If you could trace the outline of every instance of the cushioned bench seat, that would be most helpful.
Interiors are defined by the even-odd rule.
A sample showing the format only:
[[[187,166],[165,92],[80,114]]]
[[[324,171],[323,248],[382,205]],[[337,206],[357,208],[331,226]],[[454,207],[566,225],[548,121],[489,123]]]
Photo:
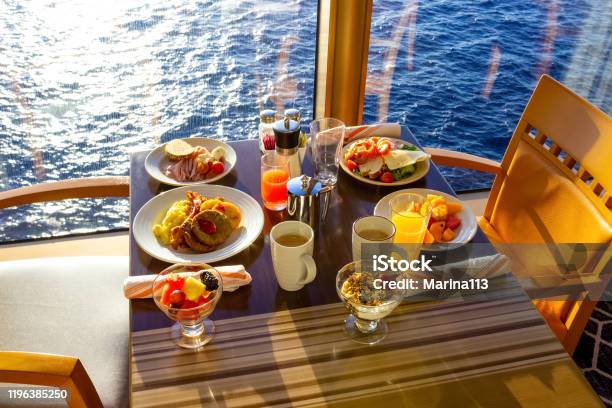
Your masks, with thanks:
[[[65,258],[48,258],[0,262],[0,350],[39,352],[79,357],[96,388],[105,407],[125,407],[129,403],[128,378],[129,303],[123,296],[122,283],[128,275],[128,257],[69,257]],[[9,406],[7,401],[0,401],[0,406]]]

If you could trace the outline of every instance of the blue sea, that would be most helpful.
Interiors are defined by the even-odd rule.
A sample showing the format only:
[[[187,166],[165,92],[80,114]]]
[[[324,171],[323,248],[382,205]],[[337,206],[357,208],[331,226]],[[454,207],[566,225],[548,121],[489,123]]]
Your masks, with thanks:
[[[311,0],[264,1],[230,1],[138,0],[128,1],[54,0],[22,1],[0,0],[0,190],[74,177],[128,174],[128,152],[151,148],[170,139],[197,135],[233,140],[255,137],[260,109],[298,107],[306,119],[312,117],[317,3]],[[612,104],[610,89],[610,22],[612,18],[612,2],[603,0],[415,1],[374,0],[364,122],[391,121],[407,125],[424,145],[451,148],[499,160],[540,73],[547,73],[560,80],[608,112]],[[0,210],[0,242],[128,227],[127,199],[68,201]],[[492,178],[455,169],[442,169],[457,190],[487,187]]]

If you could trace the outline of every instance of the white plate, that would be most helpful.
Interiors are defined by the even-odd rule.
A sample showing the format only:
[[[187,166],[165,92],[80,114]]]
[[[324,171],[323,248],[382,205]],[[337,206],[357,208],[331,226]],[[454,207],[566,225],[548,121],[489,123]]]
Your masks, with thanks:
[[[462,204],[462,210],[457,215],[461,220],[461,224],[455,231],[456,235],[453,240],[436,245],[432,245],[427,249],[439,249],[441,250],[455,248],[471,241],[476,233],[477,229],[477,220],[470,208],[455,197],[440,191],[420,188],[413,188],[396,191],[383,197],[376,205],[374,209],[374,215],[382,216],[391,219],[391,213],[389,203],[394,196],[404,193],[411,193],[425,196],[428,194],[442,195],[448,202],[456,202]]]
[[[159,181],[166,184],[176,186],[191,186],[215,182],[228,174],[232,170],[236,163],[237,158],[235,150],[229,145],[223,142],[217,140],[201,137],[191,137],[182,139],[193,146],[202,146],[211,151],[217,147],[222,147],[225,151],[224,161],[225,167],[222,173],[213,177],[199,181],[188,181],[182,182],[165,175],[164,170],[171,162],[167,157],[164,150],[165,144],[160,145],[149,153],[145,160],[145,168],[149,175]]]
[[[363,139],[358,139],[343,147],[342,151],[342,155],[339,160],[341,168],[352,177],[365,183],[380,186],[400,186],[412,183],[424,177],[428,173],[430,165],[429,160],[420,161],[415,164],[415,172],[410,176],[400,180],[390,183],[386,183],[376,180],[372,180],[366,177],[356,174],[347,168],[344,158],[345,154],[352,145],[362,140]],[[398,139],[392,141],[396,143],[398,142],[412,145],[411,143]]]
[[[198,262],[209,263],[222,260],[234,255],[249,247],[260,236],[264,223],[263,213],[260,204],[246,193],[230,187],[215,185],[198,185],[200,186],[182,187],[171,190],[154,197],[139,210],[134,219],[132,229],[134,237],[140,248],[153,257],[170,263],[187,262]],[[197,192],[206,197],[222,196],[225,200],[235,203],[241,209],[242,217],[240,225],[223,244],[213,251],[206,253],[186,253],[175,251],[169,246],[162,245],[153,234],[152,227],[163,219],[166,212],[174,202],[185,199],[187,190]]]

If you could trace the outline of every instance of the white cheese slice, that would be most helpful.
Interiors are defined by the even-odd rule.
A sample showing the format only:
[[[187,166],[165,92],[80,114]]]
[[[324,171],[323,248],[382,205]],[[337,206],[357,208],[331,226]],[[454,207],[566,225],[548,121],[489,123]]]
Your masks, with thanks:
[[[416,162],[426,160],[430,158],[430,155],[420,150],[413,151],[405,150],[392,150],[387,154],[383,156],[384,161],[387,166],[390,170],[394,170],[400,168],[416,163]]]

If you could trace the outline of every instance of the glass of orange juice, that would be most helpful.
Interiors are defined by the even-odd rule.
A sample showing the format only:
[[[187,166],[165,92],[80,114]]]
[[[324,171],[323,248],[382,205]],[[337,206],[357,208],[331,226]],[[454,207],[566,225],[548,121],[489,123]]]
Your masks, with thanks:
[[[264,154],[261,159],[261,190],[262,200],[265,207],[271,210],[278,211],[285,209],[287,205],[288,196],[287,183],[289,179],[289,165],[285,157],[278,155],[275,151],[271,151]]]
[[[408,258],[413,259],[419,255],[431,213],[431,206],[426,202],[426,198],[418,194],[408,193],[403,193],[395,196],[390,200],[391,220],[396,229],[394,243],[401,244],[408,249]]]

